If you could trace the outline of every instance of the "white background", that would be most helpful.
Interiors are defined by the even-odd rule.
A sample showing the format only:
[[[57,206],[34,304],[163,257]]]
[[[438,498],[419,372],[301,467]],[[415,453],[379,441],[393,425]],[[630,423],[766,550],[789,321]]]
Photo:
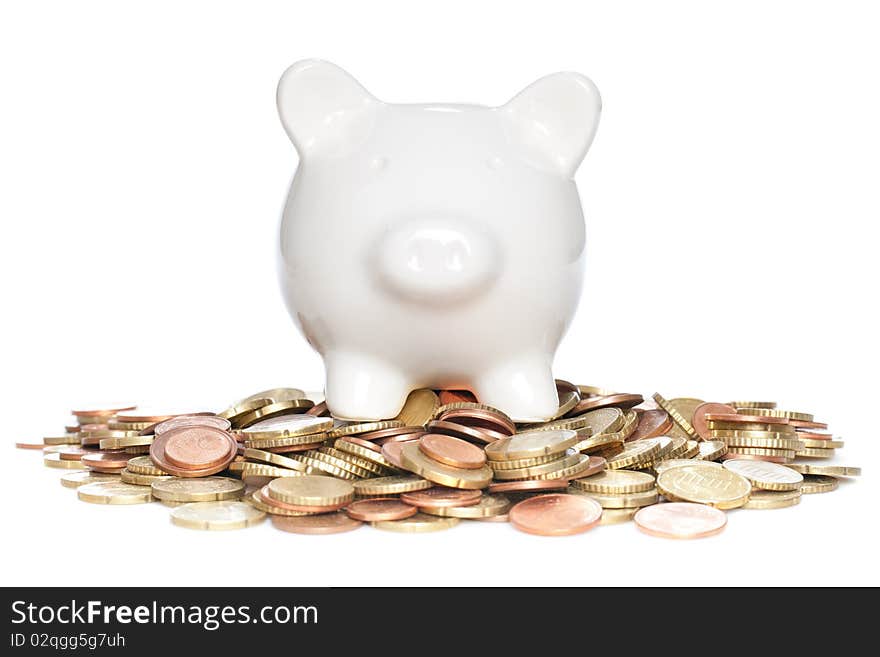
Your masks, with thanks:
[[[2,584],[220,585],[635,584],[878,584],[876,514],[877,317],[880,114],[878,15],[870,3],[542,2],[151,2],[8,2],[0,11],[0,197],[2,308]],[[864,477],[832,494],[808,496],[793,510],[732,512],[723,535],[688,544],[646,537],[631,524],[603,527],[570,539],[541,539],[498,524],[467,523],[443,534],[401,535],[365,528],[342,536],[314,537],[280,533],[268,525],[239,532],[203,533],[171,527],[165,506],[105,507],[80,503],[35,452],[15,451],[12,443],[58,433],[74,405],[92,400],[131,400],[152,408],[220,409],[251,392],[280,385],[321,389],[322,363],[295,331],[280,300],[275,267],[279,215],[297,158],[275,115],[276,79],[289,64],[303,57],[325,57],[345,67],[381,99],[404,102],[440,101],[500,104],[540,75],[567,68],[588,74],[603,92],[604,112],[596,140],[577,176],[587,218],[588,252],[584,298],[555,364],[557,377],[616,389],[724,401],[734,398],[777,399],[782,406],[814,412],[847,442],[839,461],[864,467]]]

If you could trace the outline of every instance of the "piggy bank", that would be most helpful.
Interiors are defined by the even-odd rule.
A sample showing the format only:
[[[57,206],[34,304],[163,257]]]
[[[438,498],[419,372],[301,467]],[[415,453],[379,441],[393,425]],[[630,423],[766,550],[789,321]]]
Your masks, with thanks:
[[[593,140],[602,103],[594,83],[578,73],[557,73],[539,79],[500,107],[439,103],[399,104],[379,101],[342,69],[325,61],[309,60],[296,63],[283,74],[276,93],[280,118],[300,158],[283,213],[280,238],[280,276],[286,305],[300,331],[325,360],[327,405],[334,416],[356,421],[396,417],[413,388],[468,389],[483,403],[499,408],[517,421],[541,421],[555,416],[559,403],[551,369],[554,353],[576,310],[582,286],[585,240],[583,215],[573,175]]]

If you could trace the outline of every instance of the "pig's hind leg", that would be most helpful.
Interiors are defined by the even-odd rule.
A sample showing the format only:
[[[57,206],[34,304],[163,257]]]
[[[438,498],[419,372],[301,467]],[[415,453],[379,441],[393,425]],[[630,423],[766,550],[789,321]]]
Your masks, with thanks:
[[[549,362],[545,357],[538,355],[523,355],[506,361],[478,376],[474,388],[479,401],[504,411],[516,421],[522,422],[541,421],[550,419],[558,410],[559,402],[555,383]]]
[[[392,365],[374,357],[353,353],[333,353],[325,355],[326,378],[325,395],[328,408],[334,417],[341,419],[367,421],[389,419],[393,418],[400,412],[411,389],[409,378]]]

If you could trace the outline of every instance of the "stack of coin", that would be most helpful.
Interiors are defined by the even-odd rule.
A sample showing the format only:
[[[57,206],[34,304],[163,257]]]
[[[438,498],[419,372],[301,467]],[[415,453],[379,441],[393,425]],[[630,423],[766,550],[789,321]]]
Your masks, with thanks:
[[[781,508],[799,503],[802,494],[835,491],[839,478],[860,475],[859,468],[817,462],[843,445],[809,414],[779,410],[774,402],[709,403],[695,398],[644,397],[558,380],[559,408],[549,421],[515,424],[510,417],[464,391],[413,390],[397,418],[359,423],[333,418],[323,403],[317,405],[297,388],[276,388],[246,397],[220,413],[155,413],[117,405],[74,411],[76,422],[43,442],[45,465],[68,470],[61,484],[78,490],[82,501],[105,504],[135,504],[158,500],[173,508],[173,524],[196,529],[230,529],[252,526],[268,514],[277,529],[299,533],[336,533],[369,523],[376,528],[404,532],[425,532],[451,528],[463,520],[508,522],[522,531],[547,535],[564,535],[632,519],[647,533],[681,538],[711,535],[724,528],[723,509],[742,507],[753,509]],[[639,509],[663,509],[641,515]]]

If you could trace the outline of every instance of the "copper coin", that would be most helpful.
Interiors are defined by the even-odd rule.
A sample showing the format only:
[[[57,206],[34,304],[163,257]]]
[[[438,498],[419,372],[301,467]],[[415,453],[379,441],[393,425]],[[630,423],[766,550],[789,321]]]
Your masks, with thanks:
[[[405,503],[396,498],[375,498],[356,501],[351,503],[345,508],[345,512],[353,519],[369,522],[387,520],[398,520],[413,516],[418,512],[418,508]]]
[[[42,443],[32,443],[16,442],[15,444],[16,448],[21,449],[35,450],[42,449],[46,446]]]
[[[163,412],[158,413],[140,410],[118,412],[114,419],[119,422],[136,423],[149,422],[154,424],[171,418],[179,414]]]
[[[444,405],[461,402],[477,402],[477,399],[474,394],[466,390],[440,390],[438,393],[439,401],[440,405]]]
[[[286,510],[304,513],[324,513],[338,510],[345,506],[345,503],[321,506],[315,505],[297,505],[281,501],[271,496],[268,483],[264,487],[259,490],[259,496],[262,502],[270,506]]]
[[[555,383],[557,391],[558,396],[561,397],[566,394],[572,393],[577,394],[580,398],[580,391],[578,386],[568,381],[559,379],[555,379]]]
[[[563,481],[568,481],[574,479],[579,479],[589,477],[605,470],[607,465],[606,457],[595,455],[589,455],[589,462],[586,466],[585,469],[572,476],[564,478]]]
[[[636,525],[641,531],[649,535],[667,538],[686,539],[707,537],[720,533],[725,527],[727,523],[727,517],[724,511],[702,504],[676,502],[672,503],[657,504],[640,509],[633,518]]]
[[[124,468],[133,456],[123,451],[97,451],[86,454],[81,457],[81,462],[85,465],[91,467],[105,469],[115,469]]]
[[[383,444],[381,448],[381,453],[384,458],[397,467],[403,469],[403,466],[401,460],[401,454],[404,442],[388,442],[390,443]]]
[[[101,467],[89,466],[89,471],[94,472],[108,474],[120,474],[125,468],[123,467],[119,468]]]
[[[400,494],[400,500],[415,507],[440,508],[476,505],[482,496],[481,490],[466,490],[436,486],[432,488]]]
[[[377,444],[361,438],[357,437],[345,437],[339,439],[340,441],[363,447],[377,453],[381,453],[381,446]]]
[[[469,469],[477,469],[486,464],[486,455],[482,449],[466,441],[448,435],[428,433],[422,436],[419,441],[420,450],[427,456],[441,463],[454,467]]]
[[[566,489],[568,486],[568,479],[555,479],[553,480],[525,480],[491,483],[488,488],[489,493],[496,493],[545,490],[555,490]]]
[[[71,445],[57,451],[61,460],[72,460],[77,461],[81,460],[83,455],[88,454],[97,453],[98,450],[90,449],[86,449],[80,446],[75,445]]]
[[[404,443],[417,440],[427,433],[426,431],[422,430],[422,431],[386,437],[374,440],[373,442],[380,447],[388,443],[392,443],[396,442],[400,443]]]
[[[312,443],[301,445],[295,445],[275,447],[266,447],[260,448],[267,452],[280,453],[289,453],[313,450],[323,446],[323,442]]]
[[[608,395],[585,397],[568,413],[568,417],[579,415],[592,410],[609,407],[629,408],[644,402],[644,397],[639,394],[633,394],[620,393]]]
[[[691,424],[701,439],[705,441],[714,440],[707,423],[707,415],[713,415],[717,414],[726,415],[736,415],[736,409],[730,405],[717,403],[704,403],[696,407]]]
[[[577,534],[590,529],[599,523],[602,515],[602,508],[597,501],[587,496],[562,494],[549,494],[532,497],[517,503],[509,510],[509,522],[519,530],[532,534],[544,536],[560,536]]]
[[[673,423],[672,418],[663,410],[657,409],[642,411],[639,415],[638,425],[631,435],[626,440],[627,442],[637,440],[662,436],[666,434],[672,427]]]
[[[789,424],[790,424],[798,429],[820,429],[824,430],[828,428],[827,423],[789,419]]]
[[[79,407],[91,410],[74,410],[70,412],[74,415],[77,416],[98,417],[96,416],[107,417],[113,416],[122,411],[127,411],[135,409],[137,405],[112,404],[107,405]]]
[[[173,417],[155,424],[140,432],[145,435],[149,435],[147,432],[157,435],[176,428],[195,426],[206,426],[211,427],[225,431],[228,431],[231,427],[229,420],[212,414],[188,414]]]
[[[317,535],[322,534],[332,534],[346,532],[359,528],[363,523],[352,518],[343,512],[336,512],[308,516],[290,517],[274,515],[270,519],[274,527],[280,530],[292,533]]]
[[[322,401],[311,408],[304,414],[316,417],[330,417],[330,413],[328,408],[326,402]]]
[[[379,445],[383,441],[394,439],[407,440],[406,436],[416,433],[424,433],[425,430],[423,426],[405,426],[374,431],[358,435],[359,439],[367,441],[377,441]]]
[[[798,430],[795,437],[799,439],[820,440],[831,440],[833,437],[830,433],[822,433],[806,431],[802,431]]]
[[[230,450],[229,436],[226,432],[208,427],[190,426],[164,433],[169,437],[165,445],[164,456],[169,463],[179,468],[194,469],[209,468],[228,461]]]
[[[491,429],[485,428],[472,427],[449,421],[436,420],[428,423],[427,427],[430,432],[435,433],[439,433],[479,443],[489,443],[509,437],[509,435],[498,432]]]
[[[184,427],[170,430],[155,438],[150,446],[149,454],[156,467],[170,474],[180,477],[200,477],[215,474],[225,469],[236,457],[238,445],[230,435],[209,427]],[[208,468],[181,468],[169,462],[165,456],[165,445],[179,433],[197,430],[202,431],[213,431],[221,433],[226,436],[229,444],[229,451],[226,459],[222,462]]]
[[[459,409],[450,409],[439,415],[437,419],[483,430],[490,430],[506,436],[513,435],[516,431],[515,423],[506,416],[486,409],[474,408],[461,408]]]
[[[780,418],[767,416],[734,414],[726,413],[708,413],[704,415],[704,420],[709,421],[717,421],[739,423],[755,423],[768,424],[789,425],[789,420],[785,418]]]

